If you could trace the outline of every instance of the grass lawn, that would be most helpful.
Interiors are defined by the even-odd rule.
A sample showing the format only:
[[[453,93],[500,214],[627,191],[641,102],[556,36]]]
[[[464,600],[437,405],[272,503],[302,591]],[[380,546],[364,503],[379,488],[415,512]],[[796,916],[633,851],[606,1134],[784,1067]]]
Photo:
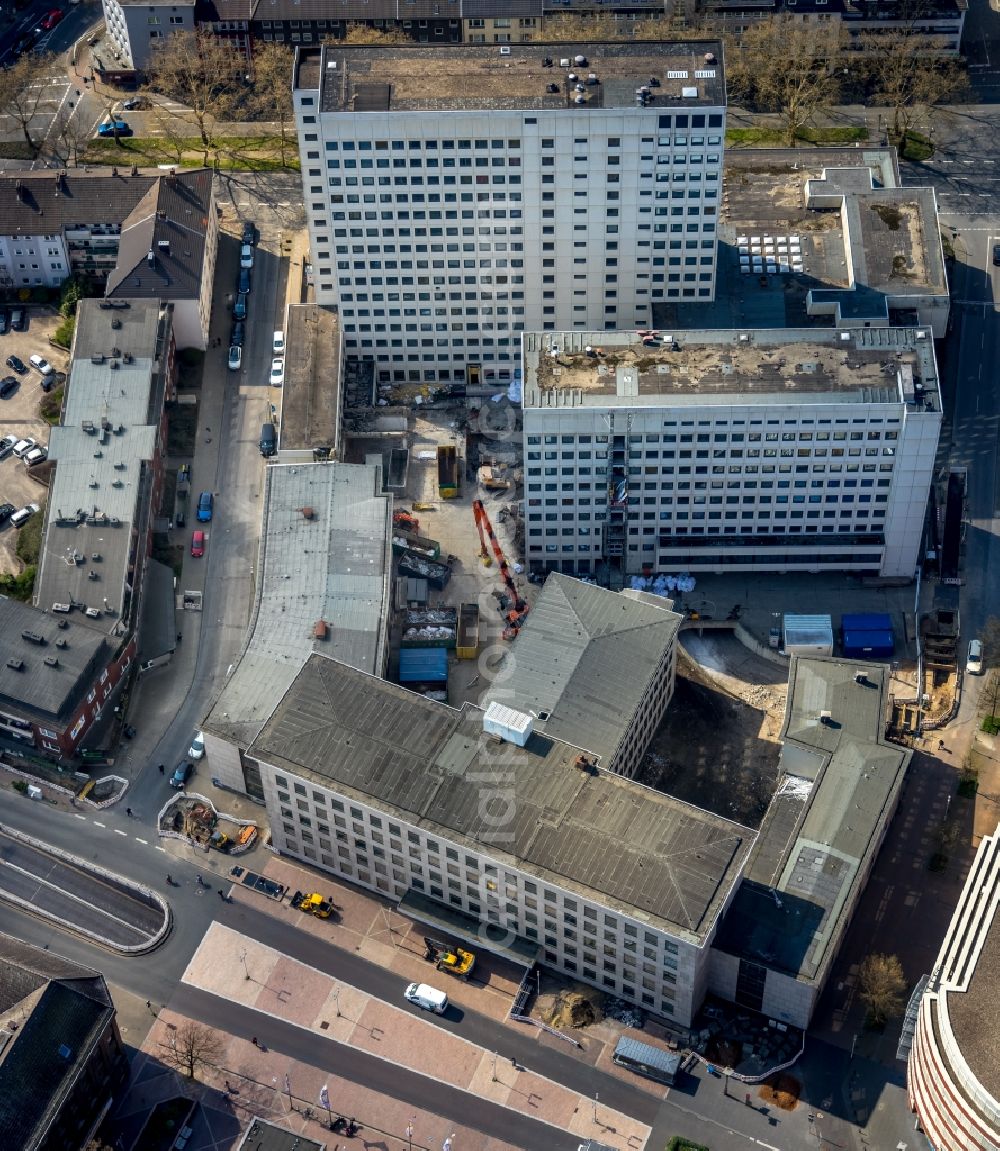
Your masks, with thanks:
[[[864,126],[828,126],[820,128],[807,127],[800,129],[796,136],[797,141],[818,146],[842,145],[867,140],[867,132]],[[786,147],[786,134],[781,128],[761,127],[727,129],[726,136],[727,145],[735,147]]]
[[[207,152],[198,137],[191,137],[182,143],[162,137],[107,139],[96,139],[89,141],[80,163],[116,166],[128,161],[146,167],[166,164],[194,168],[208,165],[227,170],[258,171],[299,170],[298,148],[294,136],[291,132],[286,142],[285,163],[281,162],[280,138],[276,136],[219,137]]]
[[[899,147],[899,153],[901,158],[908,161],[917,162],[929,159],[934,153],[933,142],[927,137],[910,129],[906,132]]]

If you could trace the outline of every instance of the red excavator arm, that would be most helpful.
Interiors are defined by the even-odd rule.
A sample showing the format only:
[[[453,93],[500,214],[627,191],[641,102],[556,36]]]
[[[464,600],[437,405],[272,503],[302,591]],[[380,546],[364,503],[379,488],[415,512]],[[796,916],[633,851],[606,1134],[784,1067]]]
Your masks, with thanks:
[[[526,614],[527,605],[519,594],[510,571],[509,565],[501,547],[482,501],[476,499],[472,505],[475,520],[480,537],[482,549],[481,553],[485,560],[489,560],[489,551],[486,540],[488,539],[502,579],[511,598],[511,605],[517,615]]]

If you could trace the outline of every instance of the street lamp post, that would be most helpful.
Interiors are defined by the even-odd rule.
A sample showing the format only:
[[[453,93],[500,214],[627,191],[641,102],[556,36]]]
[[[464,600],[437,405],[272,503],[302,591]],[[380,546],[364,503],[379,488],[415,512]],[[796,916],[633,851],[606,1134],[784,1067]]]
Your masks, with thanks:
[[[726,1068],[724,1071],[724,1095],[729,1098],[728,1085],[732,1072],[731,1068]]]
[[[497,1053],[493,1051],[492,1056],[492,1082],[498,1082],[497,1069]]]
[[[408,1151],[412,1151],[412,1139],[414,1128],[414,1121],[415,1117],[411,1117],[411,1119],[407,1126],[405,1131],[408,1147]]]
[[[338,985],[333,992],[333,996],[335,1005],[336,1015],[337,1019],[341,1017],[341,1012],[339,1006],[339,1000],[340,988]]]

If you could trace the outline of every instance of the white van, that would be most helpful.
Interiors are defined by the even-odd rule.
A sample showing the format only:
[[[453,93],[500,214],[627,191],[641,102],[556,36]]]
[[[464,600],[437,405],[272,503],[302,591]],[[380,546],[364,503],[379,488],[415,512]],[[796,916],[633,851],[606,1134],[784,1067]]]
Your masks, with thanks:
[[[445,993],[424,984],[410,983],[404,993],[404,997],[410,1002],[425,1010],[432,1011],[440,1015],[446,1011],[448,1006],[448,998]]]
[[[983,668],[983,653],[982,644],[979,639],[972,639],[969,645],[966,669],[967,673],[978,675],[982,674]]]

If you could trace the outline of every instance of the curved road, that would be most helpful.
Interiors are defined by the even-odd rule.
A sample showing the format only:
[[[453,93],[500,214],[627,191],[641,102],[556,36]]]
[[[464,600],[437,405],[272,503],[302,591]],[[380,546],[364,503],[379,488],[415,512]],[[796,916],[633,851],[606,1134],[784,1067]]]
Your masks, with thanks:
[[[127,884],[99,874],[24,842],[0,829],[0,900],[7,901],[9,896],[33,907],[41,915],[60,921],[69,930],[80,931],[107,941],[112,946],[131,949],[149,946],[164,926],[164,911]]]

